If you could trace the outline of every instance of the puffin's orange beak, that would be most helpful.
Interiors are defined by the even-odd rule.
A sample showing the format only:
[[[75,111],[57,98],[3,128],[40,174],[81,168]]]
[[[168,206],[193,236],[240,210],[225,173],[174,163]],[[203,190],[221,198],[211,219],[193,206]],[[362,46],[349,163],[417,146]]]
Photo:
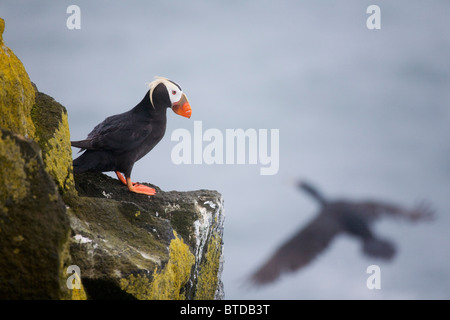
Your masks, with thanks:
[[[191,107],[184,93],[183,92],[181,99],[172,106],[172,109],[176,114],[189,118],[191,117],[192,111]]]

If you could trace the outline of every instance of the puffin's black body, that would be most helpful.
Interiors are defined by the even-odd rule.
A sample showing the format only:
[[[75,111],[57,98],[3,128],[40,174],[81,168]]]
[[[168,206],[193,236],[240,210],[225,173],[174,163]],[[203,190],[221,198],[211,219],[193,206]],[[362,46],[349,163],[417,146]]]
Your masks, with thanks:
[[[151,106],[147,93],[140,103],[130,111],[109,117],[95,127],[86,140],[72,142],[72,146],[81,148],[86,150],[81,156],[74,160],[73,164],[75,173],[79,173],[89,171],[116,171],[123,172],[126,176],[130,176],[134,163],[148,153],[163,137],[165,133],[167,120],[166,113],[167,108],[160,108],[160,110],[154,110]]]
[[[333,201],[328,201],[313,186],[303,182],[299,184],[300,189],[312,196],[320,204],[320,212],[314,219],[278,248],[271,258],[253,274],[250,279],[253,284],[262,285],[275,281],[282,273],[295,271],[307,265],[320,253],[326,249],[337,235],[345,233],[357,238],[361,241],[363,252],[367,255],[384,259],[391,259],[395,254],[395,247],[390,241],[382,239],[372,232],[371,227],[372,222],[384,214],[414,220],[426,219],[432,217],[432,211],[423,205],[409,210],[390,204],[372,201],[354,202],[341,200]]]
[[[166,128],[166,114],[167,108],[172,107],[176,113],[190,118],[190,107],[185,96],[180,100],[183,105],[181,106],[171,101],[169,91],[166,87],[167,82],[155,84],[153,89],[147,92],[141,102],[132,109],[121,114],[110,116],[95,127],[85,140],[71,142],[72,146],[85,150],[83,154],[73,161],[74,173],[93,171],[98,172],[115,171],[119,179],[129,187],[130,191],[154,195],[153,190],[149,193],[136,191],[134,187],[145,189],[149,187],[133,184],[129,180],[134,163],[151,151],[164,136]],[[180,109],[184,107],[185,114],[175,108]],[[119,174],[124,173],[126,180]],[[175,83],[170,82],[180,89]]]

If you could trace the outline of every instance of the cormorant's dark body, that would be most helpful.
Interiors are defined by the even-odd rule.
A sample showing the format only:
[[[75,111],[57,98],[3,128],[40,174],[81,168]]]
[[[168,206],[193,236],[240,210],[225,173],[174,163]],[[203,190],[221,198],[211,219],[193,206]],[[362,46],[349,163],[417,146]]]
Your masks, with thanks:
[[[103,122],[96,126],[88,136],[86,140],[72,142],[72,146],[85,149],[84,153],[79,157],[73,161],[74,173],[79,173],[91,171],[101,172],[110,171],[118,171],[123,173],[128,177],[130,176],[134,163],[145,155],[154,148],[157,143],[162,139],[165,133],[167,120],[166,115],[167,108],[171,106],[170,100],[162,90],[166,90],[163,85],[158,85],[153,96],[154,108],[149,100],[149,92],[147,92],[141,102],[128,112],[108,117]],[[163,94],[157,94],[159,90]]]

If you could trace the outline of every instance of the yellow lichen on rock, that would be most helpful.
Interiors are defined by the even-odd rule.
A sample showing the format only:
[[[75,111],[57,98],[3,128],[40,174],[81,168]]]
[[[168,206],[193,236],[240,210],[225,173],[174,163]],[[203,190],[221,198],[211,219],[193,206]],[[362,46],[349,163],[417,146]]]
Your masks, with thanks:
[[[48,148],[44,148],[48,151],[43,155],[46,170],[55,180],[61,190],[66,190],[74,186],[73,174],[71,169],[72,163],[70,142],[69,138],[70,136],[67,113],[63,112],[62,115],[62,120],[58,128],[55,132],[53,137],[46,142]]]
[[[141,275],[135,276],[131,275],[126,279],[121,279],[121,288],[138,299],[143,300],[182,300],[186,298],[183,292],[182,294],[182,289],[190,278],[191,269],[195,261],[194,255],[190,251],[188,245],[186,245],[181,237],[180,238],[174,230],[175,239],[171,240],[169,248],[169,260],[166,266],[159,272],[155,269],[152,282],[146,277]]]
[[[85,291],[83,287],[79,288],[81,289],[73,289],[72,291],[72,295],[71,300],[87,300],[87,296]]]
[[[80,283],[80,287],[79,289],[75,288],[70,289],[70,295],[69,299],[72,300],[87,300],[87,295],[85,291],[84,287],[79,276],[75,273],[74,275],[79,283]]]
[[[214,233],[211,237],[206,254],[205,259],[201,264],[200,269],[200,274],[198,279],[197,290],[195,296],[195,300],[213,300],[218,286],[219,278],[219,273],[220,261],[222,249],[222,244],[221,239],[217,233]]]
[[[152,290],[152,299],[177,300],[185,299],[185,296],[180,291],[189,279],[192,266],[195,261],[195,257],[190,251],[188,246],[184,243],[183,239],[178,237],[176,232],[174,231],[175,239],[172,240],[169,247],[169,262],[159,274],[156,270],[153,275]]]
[[[0,20],[0,43],[3,42],[3,33],[5,25],[4,21],[1,17]]]
[[[36,87],[36,95],[35,104],[31,111],[31,118],[35,126],[35,140],[39,145],[42,151],[42,156],[46,170],[54,180],[58,186],[60,193],[64,195],[69,191],[74,191],[74,180],[72,172],[72,152],[70,142],[70,135],[67,110],[60,104],[51,97],[41,92]]]
[[[0,109],[0,126],[29,138],[34,138],[35,128],[30,116],[30,112],[35,100],[35,92],[28,75],[22,63],[10,49],[3,43],[3,33],[5,25],[4,20],[0,17]]]
[[[152,295],[151,290],[151,282],[146,276],[140,275],[134,276],[132,273],[129,277],[121,279],[120,284],[121,289],[132,295],[135,298],[139,300],[150,300]]]

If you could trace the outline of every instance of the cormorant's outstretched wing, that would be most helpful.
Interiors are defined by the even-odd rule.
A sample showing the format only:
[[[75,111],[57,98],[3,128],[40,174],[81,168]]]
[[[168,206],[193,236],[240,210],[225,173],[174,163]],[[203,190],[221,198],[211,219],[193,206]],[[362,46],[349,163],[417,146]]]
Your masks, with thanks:
[[[423,202],[419,203],[411,209],[407,209],[393,204],[380,202],[370,201],[364,201],[366,202],[356,203],[354,208],[364,216],[370,219],[374,219],[379,218],[383,215],[402,218],[413,221],[424,220],[431,220],[434,216],[434,212],[428,203]]]
[[[148,137],[152,130],[151,125],[147,122],[140,122],[134,118],[130,113],[123,113],[125,114],[116,115],[108,117],[101,123],[95,127],[85,140],[77,141],[72,141],[71,145],[82,149],[95,150],[109,150],[119,152],[121,152],[133,149],[142,144]]]
[[[340,223],[334,219],[333,215],[323,212],[278,249],[267,262],[254,273],[250,278],[250,282],[256,285],[263,285],[275,281],[282,273],[292,272],[305,266],[327,247],[332,240],[341,230]]]

